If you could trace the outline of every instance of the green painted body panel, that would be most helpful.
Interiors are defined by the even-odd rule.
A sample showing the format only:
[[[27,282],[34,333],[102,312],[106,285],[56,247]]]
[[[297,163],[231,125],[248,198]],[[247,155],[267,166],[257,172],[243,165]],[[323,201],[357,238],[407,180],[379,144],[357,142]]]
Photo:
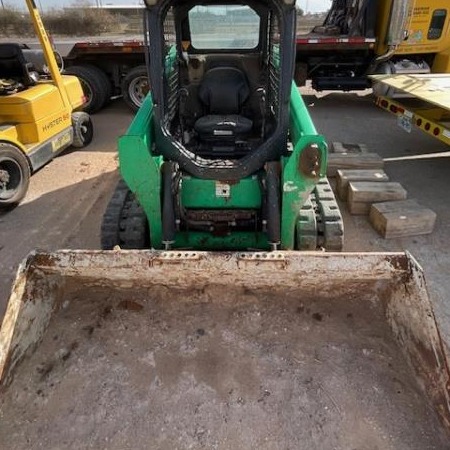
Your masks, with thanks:
[[[228,185],[222,182],[217,182],[213,180],[204,180],[189,176],[183,176],[181,188],[181,201],[183,206],[187,208],[200,208],[204,209],[215,208],[234,209],[238,208],[245,209],[260,209],[262,200],[260,185],[257,175],[240,180],[239,183]]]
[[[162,227],[160,194],[161,188],[161,174],[162,156],[153,156],[151,150],[153,146],[153,104],[151,95],[148,95],[135,117],[125,135],[119,138],[118,147],[120,172],[131,191],[135,194],[146,214],[149,222],[150,240],[154,248],[162,248]]]
[[[297,228],[300,209],[310,194],[320,177],[325,176],[327,161],[327,146],[323,136],[318,135],[296,85],[292,83],[290,110],[290,134],[293,146],[291,155],[281,158],[281,248],[286,249],[295,249],[296,232],[301,233]],[[148,217],[152,247],[156,249],[162,248],[161,189],[161,173],[162,157],[151,155],[154,144],[153,129],[153,105],[151,95],[148,95],[126,133],[119,141],[119,160],[122,177],[138,199]],[[216,189],[218,185],[212,180],[204,180],[184,175],[183,179],[181,200],[184,207],[211,209],[240,208],[257,209],[261,207],[261,189],[257,176],[248,177],[229,187],[230,193],[229,197],[217,195]],[[253,249],[269,250],[266,234],[260,232],[235,232],[225,236],[217,236],[204,232],[177,232],[175,248],[236,250]],[[308,177],[301,173],[299,168],[302,151],[315,144],[320,154],[320,170],[316,177]],[[173,65],[173,56],[170,51],[166,59],[166,71]]]
[[[270,249],[266,234],[261,232],[234,232],[225,236],[214,236],[210,233],[204,232],[198,232],[181,232],[177,233],[176,240],[174,247],[180,249],[186,249],[203,250],[207,249],[214,250],[246,250],[251,249],[266,250]]]
[[[305,203],[320,177],[325,176],[327,164],[327,146],[324,136],[318,135],[308,111],[295,83],[292,83],[290,106],[290,133],[293,146],[292,154],[288,157],[282,158],[282,180],[281,184],[282,194],[281,245],[282,249],[289,250],[295,249],[295,236],[297,221],[301,207]],[[316,145],[320,153],[320,165],[319,172],[317,177],[308,177],[302,174],[300,170],[300,159],[303,151],[311,145]]]
[[[168,51],[165,58],[165,71],[166,75],[169,75],[174,69],[175,68],[174,63],[176,62],[177,58],[177,53],[176,46],[171,46]]]

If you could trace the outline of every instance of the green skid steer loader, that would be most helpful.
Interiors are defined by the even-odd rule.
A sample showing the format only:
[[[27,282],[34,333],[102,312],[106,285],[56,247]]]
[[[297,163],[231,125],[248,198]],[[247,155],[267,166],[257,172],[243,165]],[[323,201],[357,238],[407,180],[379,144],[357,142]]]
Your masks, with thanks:
[[[229,3],[184,1],[149,5],[147,16],[149,67],[152,92],[140,109],[127,133],[119,142],[120,169],[125,183],[120,183],[105,216],[102,233],[103,248],[110,249],[117,245],[123,248],[222,250],[289,250],[342,249],[343,232],[342,219],[325,175],[327,162],[327,147],[324,137],[317,133],[293,79],[295,56],[296,11],[292,2],[259,2]]]
[[[113,196],[102,223],[102,250],[35,251],[18,270],[0,332],[0,442],[7,442],[8,449],[39,448],[183,449],[192,448],[245,449],[447,449],[450,426],[450,381],[447,348],[439,332],[421,268],[409,253],[345,253],[341,251],[343,232],[341,217],[326,178],[327,150],[324,138],[317,134],[293,80],[295,5],[293,0],[192,1],[146,0],[145,22],[152,92],[119,142],[120,170],[123,178]]]

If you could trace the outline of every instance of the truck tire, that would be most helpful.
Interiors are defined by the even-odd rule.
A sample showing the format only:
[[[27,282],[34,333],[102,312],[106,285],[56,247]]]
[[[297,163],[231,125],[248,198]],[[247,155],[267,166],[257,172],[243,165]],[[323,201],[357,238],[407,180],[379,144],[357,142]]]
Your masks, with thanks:
[[[87,146],[92,141],[94,132],[93,127],[92,121],[88,113],[84,112],[73,112],[72,115],[73,139],[72,146],[78,148],[82,148]]]
[[[104,250],[111,250],[118,246],[123,249],[150,249],[149,230],[147,218],[144,211],[133,194],[123,180],[120,180],[110,201],[104,214],[101,229],[101,248]]]
[[[14,145],[7,143],[0,143],[0,209],[7,209],[16,206],[25,196],[28,189],[31,173],[30,166],[26,157],[22,151]]]
[[[83,108],[83,110],[89,113],[94,113],[98,111],[107,103],[111,96],[112,90],[111,82],[105,73],[97,67],[93,65],[81,65],[79,66],[73,66],[69,67],[65,70],[65,74],[73,75],[79,78],[86,98],[86,103]]]
[[[142,104],[146,96],[150,90],[150,85],[146,66],[139,66],[130,70],[125,76],[122,81],[121,90],[125,103],[134,111],[138,110]]]

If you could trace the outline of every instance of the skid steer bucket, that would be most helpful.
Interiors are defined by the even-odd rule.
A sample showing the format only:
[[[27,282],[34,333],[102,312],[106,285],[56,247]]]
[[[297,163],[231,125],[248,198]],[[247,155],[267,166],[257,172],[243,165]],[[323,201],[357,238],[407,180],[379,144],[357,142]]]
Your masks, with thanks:
[[[432,310],[422,271],[412,257],[406,253],[352,254],[275,252],[267,253],[227,253],[135,251],[58,251],[56,253],[33,253],[19,269],[0,334],[0,370],[2,389],[0,400],[0,439],[8,438],[8,448],[78,448],[86,446],[116,448],[296,448],[314,449],[383,448],[407,449],[448,448],[449,406],[449,374],[446,354]]]

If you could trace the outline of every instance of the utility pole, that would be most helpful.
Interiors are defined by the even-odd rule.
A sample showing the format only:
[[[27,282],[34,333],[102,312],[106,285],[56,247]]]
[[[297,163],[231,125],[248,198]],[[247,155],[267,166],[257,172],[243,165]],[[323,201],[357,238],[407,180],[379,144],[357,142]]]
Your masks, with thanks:
[[[2,0],[0,0],[1,1],[2,9],[5,10],[5,8],[4,1]]]

